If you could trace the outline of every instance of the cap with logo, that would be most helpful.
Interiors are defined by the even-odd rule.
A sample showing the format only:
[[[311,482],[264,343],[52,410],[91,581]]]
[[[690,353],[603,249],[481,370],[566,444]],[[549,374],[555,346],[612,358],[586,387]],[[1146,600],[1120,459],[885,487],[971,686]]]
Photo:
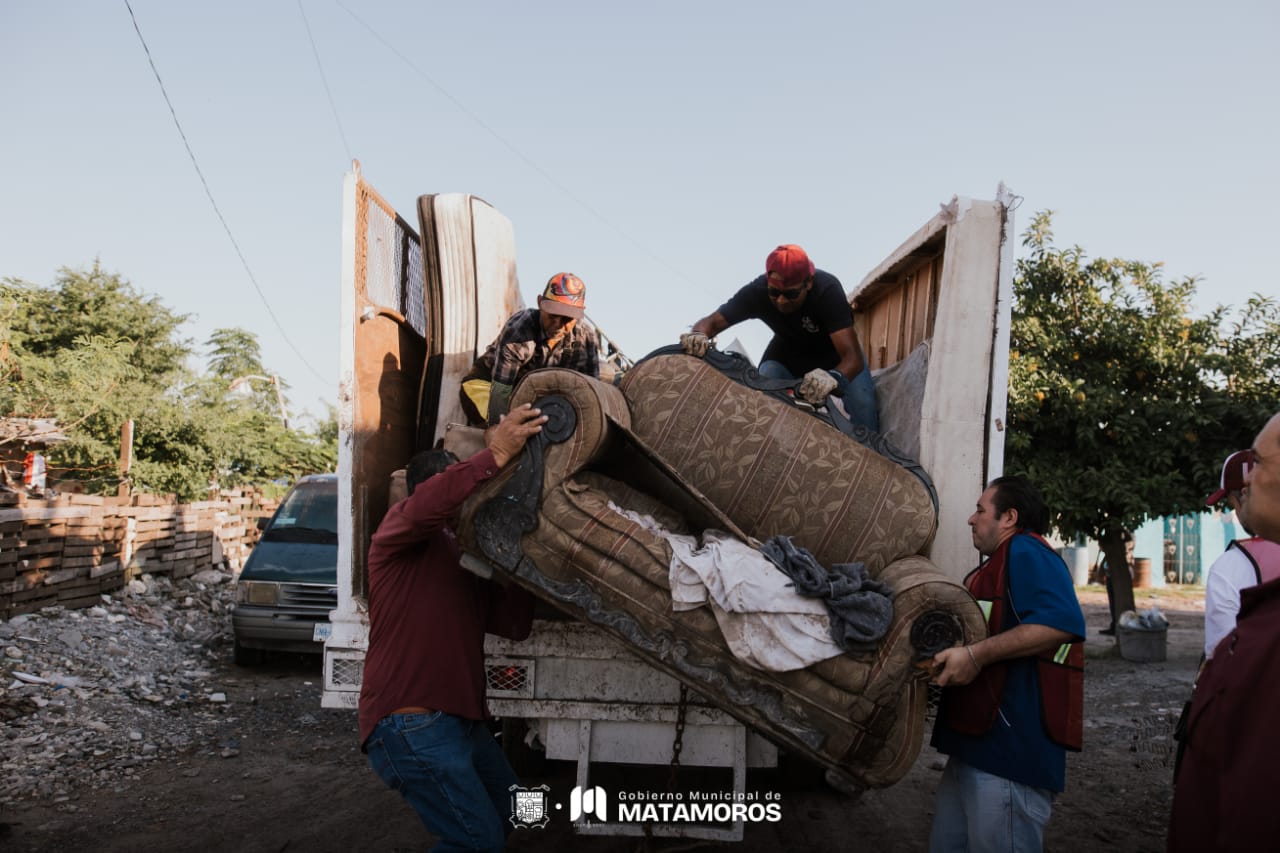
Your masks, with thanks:
[[[585,307],[585,286],[581,279],[570,273],[561,272],[554,275],[549,279],[543,292],[539,299],[539,309],[547,313],[578,319],[583,318]]]
[[[1206,506],[1214,506],[1225,498],[1229,492],[1240,492],[1245,486],[1244,476],[1252,466],[1253,459],[1251,450],[1242,450],[1229,455],[1223,465],[1220,480],[1220,487],[1206,498]]]
[[[805,251],[799,245],[785,244],[779,246],[769,254],[766,263],[767,278],[777,280],[784,287],[794,287],[802,284],[814,275],[815,267]]]

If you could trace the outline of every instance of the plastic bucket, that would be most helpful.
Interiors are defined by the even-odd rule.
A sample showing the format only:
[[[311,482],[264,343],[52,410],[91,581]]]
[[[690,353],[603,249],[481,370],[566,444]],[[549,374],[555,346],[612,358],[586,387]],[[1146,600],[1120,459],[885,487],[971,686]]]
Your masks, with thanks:
[[[1166,660],[1167,644],[1167,629],[1151,630],[1135,629],[1117,625],[1117,639],[1121,657],[1125,660],[1136,662],[1161,662]]]
[[[1133,578],[1133,588],[1148,588],[1152,586],[1152,562],[1150,558],[1136,558],[1134,561]]]
[[[1078,586],[1083,586],[1089,583],[1090,560],[1087,549],[1073,546],[1062,547],[1062,556],[1070,571],[1073,585]]]

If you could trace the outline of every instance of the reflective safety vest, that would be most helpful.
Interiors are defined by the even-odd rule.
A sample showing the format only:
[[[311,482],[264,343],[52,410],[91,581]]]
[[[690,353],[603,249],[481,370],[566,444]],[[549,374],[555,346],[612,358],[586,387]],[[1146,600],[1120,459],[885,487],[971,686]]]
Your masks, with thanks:
[[[1229,544],[1228,548],[1234,547],[1243,552],[1250,561],[1255,571],[1256,583],[1261,583],[1280,578],[1280,544],[1258,537],[1254,537],[1246,540],[1234,540]]]
[[[1036,656],[1042,721],[1046,733],[1050,740],[1070,750],[1080,751],[1083,740],[1083,642],[1072,642]],[[991,728],[998,716],[1010,662],[998,661],[984,667],[968,685],[944,688],[942,695],[940,716],[948,727],[963,734],[983,735]],[[989,634],[997,634],[1017,625],[1017,614],[1007,605],[1008,597],[1007,560],[1014,537],[1010,536],[989,559],[966,577],[966,586],[979,603],[987,620]],[[1027,531],[1019,531],[1015,536],[1026,536],[1052,552],[1052,548],[1042,537]]]

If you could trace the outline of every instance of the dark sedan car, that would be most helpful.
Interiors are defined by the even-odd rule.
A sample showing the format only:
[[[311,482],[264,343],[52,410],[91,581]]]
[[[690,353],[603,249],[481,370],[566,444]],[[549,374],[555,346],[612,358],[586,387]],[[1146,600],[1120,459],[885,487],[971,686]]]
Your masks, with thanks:
[[[329,625],[329,612],[336,606],[337,516],[337,474],[303,476],[287,494],[252,551],[238,579],[232,618],[235,662],[240,665],[259,663],[266,651],[321,653]]]

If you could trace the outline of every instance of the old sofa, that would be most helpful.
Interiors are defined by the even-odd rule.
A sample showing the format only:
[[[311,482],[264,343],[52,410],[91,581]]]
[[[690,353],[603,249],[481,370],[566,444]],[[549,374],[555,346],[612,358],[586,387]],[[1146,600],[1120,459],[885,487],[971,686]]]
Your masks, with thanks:
[[[761,379],[744,359],[712,351],[705,360],[682,355],[677,347],[662,349],[638,363],[616,387],[558,368],[531,373],[516,388],[511,403],[535,402],[550,419],[539,438],[529,443],[520,460],[471,497],[463,510],[458,536],[465,551],[562,610],[621,639],[646,661],[672,675],[783,748],[816,761],[856,787],[884,787],[902,778],[919,754],[925,719],[928,680],[916,663],[942,647],[978,639],[986,633],[980,610],[965,589],[942,575],[921,555],[935,529],[936,513],[929,477],[873,434],[852,427],[838,416],[804,410],[792,403],[785,383]],[[716,527],[753,544],[782,533],[813,553],[824,566],[857,560],[894,590],[892,625],[873,653],[841,655],[800,670],[779,673],[757,670],[732,656],[713,615],[706,608],[676,613],[670,601],[667,542],[613,510],[609,503],[660,519],[665,526],[695,532]]]

